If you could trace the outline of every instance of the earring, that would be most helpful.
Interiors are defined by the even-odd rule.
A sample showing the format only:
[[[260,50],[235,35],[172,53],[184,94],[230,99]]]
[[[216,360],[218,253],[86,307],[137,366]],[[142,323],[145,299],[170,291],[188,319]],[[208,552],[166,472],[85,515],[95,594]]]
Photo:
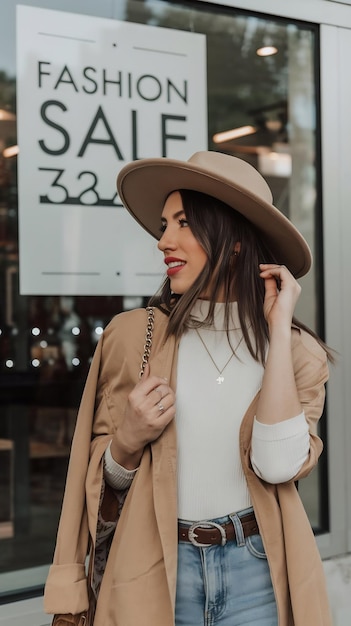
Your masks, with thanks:
[[[237,256],[239,255],[238,251],[234,251],[234,256],[238,257]]]

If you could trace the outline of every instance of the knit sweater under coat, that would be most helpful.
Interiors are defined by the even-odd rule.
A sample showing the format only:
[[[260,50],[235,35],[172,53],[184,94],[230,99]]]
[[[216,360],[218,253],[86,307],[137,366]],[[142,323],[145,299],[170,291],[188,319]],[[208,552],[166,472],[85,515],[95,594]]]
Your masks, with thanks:
[[[88,602],[87,583],[84,566],[90,535],[94,544],[103,473],[102,462],[105,449],[124,412],[128,395],[137,383],[144,343],[147,317],[144,308],[117,315],[108,326],[98,344],[84,390],[74,435],[53,565],[50,569],[45,589],[44,606],[47,613],[76,613],[86,609]],[[114,536],[98,599],[94,626],[174,626],[174,608],[176,584],[177,556],[176,429],[173,420],[158,440],[145,448],[140,467],[127,496]],[[270,568],[276,599],[280,626],[331,626],[323,568],[312,530],[293,480],[283,484],[272,485],[263,481],[253,472],[250,462],[250,445],[252,428],[259,392],[245,413],[240,430],[240,449],[242,464]],[[296,383],[301,404],[309,425],[311,441],[309,457],[294,480],[305,477],[315,467],[323,445],[316,433],[318,420],[322,412],[328,371],[325,352],[311,336],[299,329],[292,328],[292,350]],[[154,334],[150,361],[151,373],[167,378],[175,389],[177,346],[173,338],[164,341],[167,317],[156,309]]]

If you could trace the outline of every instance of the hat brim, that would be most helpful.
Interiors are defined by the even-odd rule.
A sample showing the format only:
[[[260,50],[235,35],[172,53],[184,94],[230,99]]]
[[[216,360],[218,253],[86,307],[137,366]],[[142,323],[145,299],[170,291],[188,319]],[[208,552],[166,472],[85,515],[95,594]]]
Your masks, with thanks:
[[[161,214],[168,195],[174,191],[181,189],[189,189],[207,194],[220,200],[246,217],[259,231],[280,265],[284,264],[297,279],[309,272],[312,262],[311,250],[304,238],[291,222],[274,206],[238,183],[223,176],[215,174],[193,163],[163,158],[135,160],[122,168],[117,178],[117,188],[121,201],[137,222],[149,233],[158,240],[161,236]]]

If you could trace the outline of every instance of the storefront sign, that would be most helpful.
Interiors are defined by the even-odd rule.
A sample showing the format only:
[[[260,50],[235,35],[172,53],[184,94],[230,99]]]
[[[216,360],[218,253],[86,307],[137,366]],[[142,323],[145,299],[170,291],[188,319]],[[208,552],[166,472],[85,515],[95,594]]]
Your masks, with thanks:
[[[151,295],[161,282],[164,269],[155,241],[138,226],[122,206],[115,189],[116,175],[125,163],[135,159],[163,156],[187,160],[194,152],[207,148],[206,40],[204,35],[181,31],[24,6],[17,9],[17,58],[19,166],[20,288],[21,294],[90,295]]]

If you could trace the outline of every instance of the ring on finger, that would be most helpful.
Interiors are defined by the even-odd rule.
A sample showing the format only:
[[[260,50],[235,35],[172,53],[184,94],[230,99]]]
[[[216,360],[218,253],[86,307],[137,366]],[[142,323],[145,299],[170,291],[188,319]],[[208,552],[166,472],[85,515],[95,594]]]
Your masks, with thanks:
[[[159,402],[158,405],[157,404],[159,410],[161,414],[165,411],[165,409],[161,402]]]

